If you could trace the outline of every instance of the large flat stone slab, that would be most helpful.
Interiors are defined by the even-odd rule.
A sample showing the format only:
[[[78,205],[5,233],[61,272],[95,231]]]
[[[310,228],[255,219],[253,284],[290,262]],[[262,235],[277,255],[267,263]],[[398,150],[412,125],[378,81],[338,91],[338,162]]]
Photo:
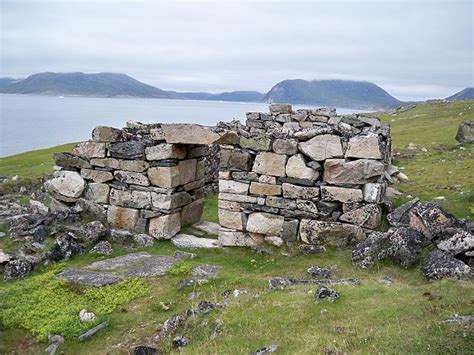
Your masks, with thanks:
[[[160,276],[165,274],[167,270],[176,264],[180,260],[175,258],[167,256],[152,256],[143,260],[138,264],[125,271],[125,275],[128,277],[147,277]]]
[[[182,234],[178,234],[177,236],[171,239],[172,243],[176,246],[182,248],[219,248],[220,244],[217,239],[205,238],[200,238],[192,235]]]
[[[113,258],[95,262],[83,268],[86,269],[91,270],[110,271],[121,270],[129,268],[143,262],[146,259],[152,257],[152,255],[148,253],[144,252],[137,252]]]
[[[76,269],[69,269],[64,271],[57,275],[58,278],[62,280],[76,284],[87,286],[100,287],[118,282],[124,280],[121,276],[108,272],[101,272],[84,270]]]

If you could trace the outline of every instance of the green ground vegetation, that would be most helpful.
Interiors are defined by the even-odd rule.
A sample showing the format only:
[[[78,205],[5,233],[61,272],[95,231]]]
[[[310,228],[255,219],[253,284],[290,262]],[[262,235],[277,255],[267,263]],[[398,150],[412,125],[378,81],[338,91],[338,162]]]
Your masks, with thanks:
[[[474,219],[474,144],[458,144],[455,139],[456,133],[460,123],[467,120],[474,120],[474,100],[444,103],[429,103],[398,111],[392,114],[383,114],[378,116],[384,121],[390,123],[392,133],[393,147],[395,151],[394,162],[410,178],[407,183],[396,183],[395,187],[407,195],[420,197],[424,201],[432,200],[436,198],[445,197],[438,201],[448,211],[460,218]],[[416,144],[416,149],[407,149],[410,143]],[[400,199],[399,203],[409,199],[405,197]]]
[[[176,249],[169,241],[161,241],[147,249],[132,249],[114,245],[114,253],[106,257],[86,253],[60,264],[37,268],[30,278],[13,282],[0,282],[0,353],[34,354],[43,352],[47,345],[44,340],[48,332],[60,332],[66,339],[60,350],[67,354],[126,354],[135,345],[149,345],[158,347],[166,353],[171,352],[171,336],[158,343],[153,340],[165,320],[175,314],[196,307],[201,299],[223,305],[207,313],[190,318],[175,335],[185,335],[191,342],[180,352],[188,354],[245,354],[267,345],[278,344],[280,354],[322,353],[331,350],[353,353],[471,353],[474,346],[473,325],[449,325],[442,322],[456,314],[472,314],[474,299],[473,283],[450,280],[428,282],[422,276],[417,265],[407,270],[386,261],[378,263],[367,271],[351,264],[349,250],[328,249],[325,253],[307,256],[298,254],[292,247],[270,248],[271,255],[254,254],[248,248],[228,248],[216,250],[194,250],[197,258],[179,263],[163,276],[139,280],[133,279],[101,289],[71,286],[56,279],[55,274],[64,268],[81,266],[99,260],[139,250],[162,255],[173,255]],[[472,102],[424,105],[381,117],[391,123],[395,149],[405,155],[397,157],[397,163],[410,178],[408,184],[397,184],[397,188],[407,193],[429,199],[442,195],[446,198],[445,207],[458,216],[473,217],[466,212],[472,204],[472,181],[464,179],[472,170],[472,146],[464,145],[462,150],[453,139],[460,121],[473,117]],[[362,280],[358,286],[340,285],[333,286],[342,296],[335,302],[315,302],[314,294],[317,286],[294,286],[289,289],[268,291],[268,279],[273,276],[309,277],[306,272],[310,265],[326,266],[337,265],[336,278],[356,277]],[[217,278],[188,288],[177,288],[182,280],[190,277],[190,268],[203,263],[222,266]],[[83,307],[98,314],[98,322],[107,320],[110,326],[86,342],[77,341],[77,335],[95,324],[82,324],[77,315]],[[39,168],[22,164],[16,169],[13,157],[3,158],[1,175],[27,175]],[[217,197],[206,198],[204,219],[217,221]],[[52,164],[49,157],[26,153],[32,165]],[[412,141],[428,151],[406,151],[406,145]],[[216,318],[223,323],[216,337],[211,336]],[[460,191],[449,190],[444,184],[460,185]],[[232,296],[235,289],[245,291],[238,297]],[[429,133],[430,127],[438,127],[442,132]],[[390,286],[382,280],[388,277],[394,281]],[[200,292],[196,298],[189,298],[190,292]]]

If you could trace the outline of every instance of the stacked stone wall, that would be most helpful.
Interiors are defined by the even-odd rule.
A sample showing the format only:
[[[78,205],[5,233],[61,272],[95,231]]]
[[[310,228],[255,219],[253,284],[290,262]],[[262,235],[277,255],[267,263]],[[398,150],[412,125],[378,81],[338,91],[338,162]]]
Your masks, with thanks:
[[[310,244],[342,246],[365,238],[365,232],[377,227],[380,222],[387,183],[385,170],[390,164],[391,137],[389,127],[383,124],[376,118],[359,115],[337,116],[335,109],[293,110],[290,105],[270,105],[270,113],[248,112],[245,126],[235,122],[219,125],[224,128],[236,131],[240,137],[239,144],[221,146],[219,181],[219,221],[222,228],[219,235],[220,242],[224,245],[248,246],[266,241],[277,245],[299,241]]]

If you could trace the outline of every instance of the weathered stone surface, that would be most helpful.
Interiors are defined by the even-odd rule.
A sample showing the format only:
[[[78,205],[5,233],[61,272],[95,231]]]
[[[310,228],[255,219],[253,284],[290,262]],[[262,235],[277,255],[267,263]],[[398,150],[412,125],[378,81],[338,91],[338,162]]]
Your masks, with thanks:
[[[292,112],[292,106],[288,104],[271,104],[269,108],[271,114],[291,114]]]
[[[272,148],[275,153],[279,154],[288,155],[292,155],[296,154],[298,149],[297,147],[298,145],[298,141],[294,139],[286,138],[288,139],[277,139],[273,141]]]
[[[107,213],[107,219],[108,223],[115,227],[115,228],[129,230],[133,230],[138,220],[139,216],[139,211],[134,209],[126,208],[115,206],[109,206]]]
[[[153,185],[165,188],[169,188],[174,187],[180,185],[180,175],[178,166],[173,166],[169,167],[153,167],[147,170],[149,180]]]
[[[385,193],[385,186],[384,184],[376,183],[368,183],[364,185],[363,190],[364,201],[370,203],[379,203],[383,202],[384,197]]]
[[[474,120],[470,120],[472,121],[468,121],[462,122],[458,128],[457,134],[456,134],[455,138],[458,142],[463,143],[470,143],[474,142]]]
[[[430,253],[424,260],[421,266],[421,273],[428,279],[438,279],[449,278],[468,279],[471,273],[471,268],[467,265],[453,256],[439,249],[435,248]]]
[[[183,192],[174,193],[170,195],[163,194],[151,192],[151,199],[153,207],[164,210],[170,210],[181,207],[188,204],[192,202],[192,198],[187,192],[181,191]]]
[[[209,238],[199,238],[195,236],[191,235],[183,234],[179,234],[170,240],[176,246],[180,248],[219,248],[220,244],[218,240]]]
[[[119,165],[119,160],[118,160],[114,158],[95,158],[90,160],[90,165],[95,166],[101,167],[105,168],[118,169]]]
[[[194,278],[203,279],[208,279],[215,278],[219,272],[221,268],[222,267],[215,265],[203,264],[195,267],[191,270],[191,274]]]
[[[58,278],[65,281],[85,286],[102,287],[111,284],[116,283],[123,280],[123,278],[115,274],[108,272],[102,272],[90,271],[75,269],[69,269],[63,271],[57,275]]]
[[[252,194],[256,194],[270,196],[276,196],[281,195],[282,191],[281,185],[269,184],[257,182],[252,182],[250,185],[250,193]]]
[[[113,176],[111,172],[83,168],[82,170],[81,168],[81,176],[86,179],[91,180],[92,180],[97,183],[102,183],[113,180]]]
[[[88,252],[91,253],[96,254],[107,255],[113,252],[112,245],[107,241],[102,241],[98,243]]]
[[[297,154],[289,158],[286,165],[286,175],[289,177],[293,177],[302,179],[315,180],[319,177],[319,173],[313,169],[307,166],[305,160],[301,154]]]
[[[114,271],[128,269],[133,266],[143,262],[147,259],[152,257],[152,255],[146,252],[137,252],[111,258],[95,262],[83,268],[89,270],[110,271]]]
[[[55,164],[66,169],[85,168],[90,168],[90,163],[86,160],[80,157],[73,155],[69,153],[54,153],[54,158]]]
[[[258,182],[262,183],[271,184],[277,184],[277,180],[275,176],[264,175],[260,175],[258,178]]]
[[[282,185],[283,193],[283,197],[287,198],[298,199],[311,199],[316,198],[319,196],[319,192],[320,192],[318,187],[304,187],[291,184],[287,183],[283,183]]]
[[[381,221],[382,213],[381,208],[376,204],[369,204],[361,206],[363,207],[345,213],[340,216],[338,220],[345,222],[358,225],[365,228],[374,229],[379,225]]]
[[[284,244],[284,240],[282,238],[275,236],[265,236],[264,240],[265,242],[273,245],[279,247],[283,245]]]
[[[286,220],[283,222],[282,229],[280,235],[281,238],[285,241],[290,242],[295,241],[297,240],[299,221],[297,220]]]
[[[150,182],[148,178],[145,174],[141,173],[127,171],[119,170],[118,170],[114,172],[114,174],[115,178],[119,181],[124,183],[137,185],[142,186],[149,186]]]
[[[341,246],[345,246],[351,243],[365,239],[365,235],[361,227],[353,225],[335,222],[328,222],[304,219],[300,221],[300,227],[299,234],[302,241],[309,244]]]
[[[201,221],[201,222],[194,224],[193,227],[198,230],[202,231],[210,235],[218,235],[220,229],[220,225],[216,223],[207,221]]]
[[[137,277],[141,278],[148,277],[160,276],[165,275],[166,271],[168,270],[178,262],[178,260],[172,257],[159,255],[153,255],[142,260],[136,263],[130,267],[125,270],[124,274],[128,277]]]
[[[250,232],[269,235],[278,236],[281,232],[284,220],[282,216],[266,213],[250,213],[247,223],[246,230]]]
[[[218,197],[220,200],[224,200],[238,202],[255,203],[259,202],[258,201],[257,197],[252,196],[235,194],[225,193],[219,193]]]
[[[329,301],[332,302],[340,298],[340,294],[336,291],[324,285],[319,285],[318,289],[316,290],[315,297],[318,300],[324,299]]]
[[[104,126],[98,126],[93,129],[92,134],[92,138],[94,141],[103,142],[116,142],[125,140],[127,138],[125,133],[121,130],[116,128]]]
[[[173,213],[175,214],[166,215],[150,219],[149,233],[155,238],[159,240],[162,239],[169,239],[178,234],[181,228],[180,215],[179,213]]]
[[[272,207],[284,209],[296,209],[296,201],[292,199],[283,198],[272,196],[268,196],[265,201],[266,201],[266,205]]]
[[[225,209],[233,211],[241,211],[241,204],[238,202],[222,200],[219,200],[218,203],[218,208],[221,209]]]
[[[109,197],[110,204],[123,207],[134,208],[140,209],[143,208],[151,208],[151,197],[150,192],[140,191],[124,191],[115,189],[111,189]]]
[[[186,156],[187,150],[185,145],[163,143],[161,144],[145,148],[145,155],[147,160],[155,160],[176,159],[184,159]]]
[[[84,190],[85,186],[85,181],[78,173],[70,171],[61,171],[56,173],[55,172],[55,177],[47,182],[45,186],[50,193],[57,199],[61,201],[68,202],[73,202],[77,200],[82,194]]]
[[[286,155],[279,155],[279,154],[264,152],[266,153],[261,153],[257,155],[252,170],[257,173],[262,174],[276,176],[285,176],[285,168],[287,159]]]
[[[238,231],[222,228],[219,230],[218,239],[219,243],[223,246],[251,246],[257,244],[253,239],[249,237],[247,233]]]
[[[250,153],[241,151],[226,149],[220,149],[220,168],[228,168],[232,170],[241,170],[245,171],[249,170],[251,160]]]
[[[382,159],[382,155],[378,135],[371,133],[364,136],[356,136],[350,139],[348,145],[345,156],[347,158],[354,158],[377,159]]]
[[[420,203],[414,205],[409,212],[409,225],[410,227],[419,231],[429,240],[441,238],[445,238],[445,231],[449,228],[456,228],[460,226],[459,222],[451,215],[444,211],[437,204],[426,203],[422,204]]]
[[[80,157],[89,159],[94,158],[104,158],[106,155],[106,147],[104,143],[99,143],[91,141],[88,141],[77,144],[72,151],[72,154]]]
[[[70,234],[62,235],[57,237],[55,241],[46,256],[51,260],[56,261],[68,260],[72,256],[80,254],[82,250],[82,247],[74,236]]]
[[[106,235],[107,235],[107,239],[115,243],[126,246],[130,246],[134,243],[133,236],[134,238],[133,229],[132,231],[120,229],[114,229],[112,228],[107,230]],[[134,225],[136,226],[138,222]]]
[[[403,228],[391,229],[387,232],[374,232],[369,235],[367,239],[356,245],[352,251],[352,261],[363,268],[371,267],[377,260],[388,258],[403,267],[409,267],[417,263],[421,258],[421,248],[423,244],[423,238],[420,233],[410,228],[401,227]]]
[[[93,202],[98,203],[108,203],[109,201],[109,193],[110,189],[109,185],[105,184],[101,184],[92,182],[87,185],[87,188],[85,194],[85,198]]]
[[[314,215],[317,215],[319,211],[318,212],[317,202],[308,200],[297,199],[296,202],[296,208],[298,211],[302,211],[307,212]]]
[[[86,332],[82,334],[78,337],[78,340],[82,341],[86,340],[90,338],[103,329],[106,329],[104,328],[108,327],[108,322],[106,321],[99,324]]]
[[[240,212],[235,212],[228,210],[224,209],[220,209],[218,212],[219,220],[219,224],[224,227],[234,229],[241,230],[245,229],[244,228],[243,214]]]
[[[145,159],[144,153],[145,147],[145,142],[133,141],[129,141],[125,142],[114,143],[110,144],[108,148],[110,156],[114,158],[131,159]]]
[[[248,137],[242,136],[240,139],[240,145],[242,148],[251,149],[257,151],[267,151],[270,149],[270,145],[271,141],[270,140],[265,133],[258,133]]]
[[[474,250],[474,235],[468,232],[461,229],[457,229],[457,232],[451,237],[447,239],[440,241],[437,245],[438,248],[450,254],[454,255],[458,255],[470,251]]]
[[[155,141],[164,141],[165,139],[164,134],[161,128],[152,128],[154,129],[150,129],[150,138]]]
[[[324,181],[333,184],[363,184],[376,181],[384,172],[384,166],[382,162],[376,160],[364,159],[360,159],[352,161],[347,161],[340,159],[327,159],[324,165]]]
[[[209,127],[193,124],[163,124],[162,129],[167,143],[190,144],[239,144],[239,137],[235,132],[231,131],[217,132]]]
[[[133,236],[133,240],[135,244],[142,247],[146,247],[153,246],[155,239],[147,234],[142,233],[140,234],[134,234]]]
[[[346,203],[351,202],[358,202],[363,200],[363,195],[361,189],[355,189],[338,187],[332,186],[321,186],[321,196],[322,200],[327,201],[337,201]]]
[[[187,205],[182,208],[180,217],[181,219],[181,223],[183,226],[186,225],[194,224],[200,221],[203,212],[204,206],[204,199],[198,199]]]
[[[4,281],[12,280],[21,279],[27,276],[31,272],[33,268],[33,264],[27,260],[19,259],[11,260],[7,263],[3,272],[3,277]]]
[[[408,226],[410,222],[410,212],[414,207],[420,203],[418,198],[416,198],[400,206],[387,215],[387,219],[390,225],[399,227],[400,226]]]
[[[147,162],[143,160],[119,160],[119,169],[133,172],[137,172],[140,173],[145,171],[149,168],[150,164]]]
[[[299,143],[298,147],[301,152],[309,157],[314,160],[319,161],[325,160],[325,159],[341,157],[343,156],[342,146],[341,144],[340,137],[338,136],[327,134],[323,134],[313,138],[308,141]]]
[[[247,195],[249,190],[249,184],[247,183],[240,182],[229,180],[219,180],[219,192],[224,193],[240,194]]]
[[[336,109],[334,108],[319,108],[311,110],[311,113],[312,115],[321,116],[331,117],[336,116]]]
[[[197,160],[195,159],[187,159],[189,160],[185,160],[179,161],[178,165],[178,169],[180,177],[180,185],[184,185],[193,181],[196,179],[196,170]]]

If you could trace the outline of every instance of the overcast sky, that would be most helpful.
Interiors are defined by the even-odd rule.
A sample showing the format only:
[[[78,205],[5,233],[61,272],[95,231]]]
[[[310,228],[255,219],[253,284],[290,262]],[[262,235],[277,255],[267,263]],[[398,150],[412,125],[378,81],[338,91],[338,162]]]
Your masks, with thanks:
[[[473,54],[473,1],[350,1],[272,2],[266,1],[172,2],[130,1],[44,1],[1,0],[1,76],[23,77],[42,71],[122,72],[163,89],[185,91],[200,91],[255,90],[266,92],[276,83],[285,79],[347,79],[373,81],[400,99],[422,99],[447,96],[474,83]]]

